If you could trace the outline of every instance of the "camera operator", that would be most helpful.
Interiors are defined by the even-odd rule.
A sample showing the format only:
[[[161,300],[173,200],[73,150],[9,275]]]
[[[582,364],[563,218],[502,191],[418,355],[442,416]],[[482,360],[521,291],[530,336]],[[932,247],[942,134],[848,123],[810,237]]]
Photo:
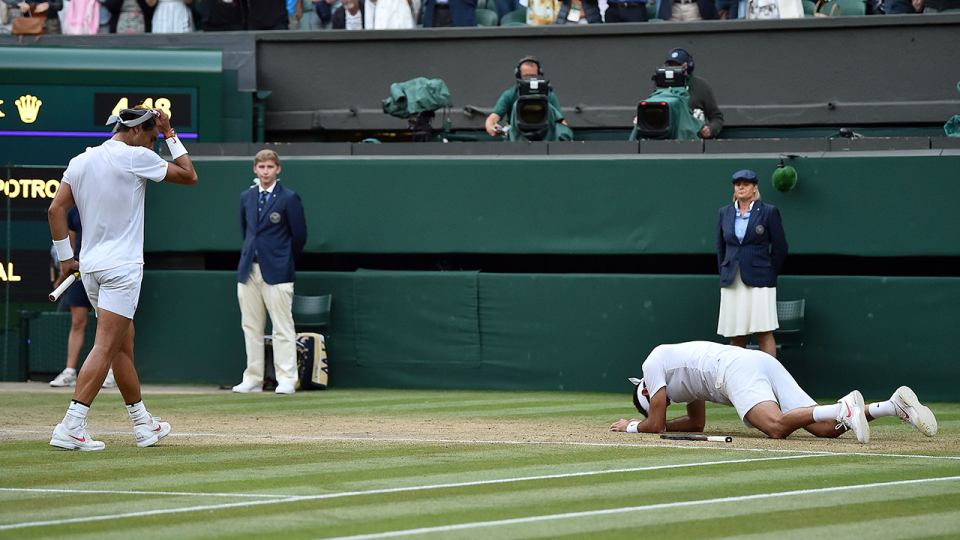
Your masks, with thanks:
[[[509,141],[528,140],[515,126],[514,118],[516,114],[516,107],[520,98],[520,86],[526,82],[536,81],[547,84],[543,77],[543,72],[539,60],[532,56],[522,57],[514,71],[518,84],[503,92],[496,104],[492,113],[487,118],[485,122],[485,129],[490,136],[494,137],[506,134]],[[572,131],[564,120],[559,102],[551,87],[547,95],[549,128],[542,140],[554,141],[561,140],[572,140]],[[510,121],[514,126],[507,130],[499,123],[505,118]]]
[[[668,55],[665,65],[670,66],[682,66],[688,78],[687,89],[689,96],[689,106],[693,115],[705,123],[698,135],[704,139],[717,137],[722,129],[724,120],[723,115],[718,106],[711,87],[706,81],[693,75],[694,67],[693,57],[683,48],[674,48]]]

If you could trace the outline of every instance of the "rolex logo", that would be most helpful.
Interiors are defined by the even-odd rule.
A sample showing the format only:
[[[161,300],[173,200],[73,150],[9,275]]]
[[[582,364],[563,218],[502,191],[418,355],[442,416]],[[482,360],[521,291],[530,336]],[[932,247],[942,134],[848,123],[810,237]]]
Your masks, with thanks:
[[[18,109],[21,120],[25,123],[32,123],[36,121],[42,101],[36,97],[28,94],[20,97],[20,98],[14,102]]]

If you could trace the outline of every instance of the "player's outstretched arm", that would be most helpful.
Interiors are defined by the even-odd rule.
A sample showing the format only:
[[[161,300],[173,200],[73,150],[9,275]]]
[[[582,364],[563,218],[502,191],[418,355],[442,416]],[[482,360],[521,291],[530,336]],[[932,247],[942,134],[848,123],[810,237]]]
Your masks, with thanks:
[[[650,400],[649,411],[648,417],[635,426],[638,433],[663,433],[667,423],[666,417],[667,401],[665,388],[660,388]],[[624,432],[628,431],[628,426],[638,420],[629,420],[622,419],[612,424],[609,431],[617,431]]]

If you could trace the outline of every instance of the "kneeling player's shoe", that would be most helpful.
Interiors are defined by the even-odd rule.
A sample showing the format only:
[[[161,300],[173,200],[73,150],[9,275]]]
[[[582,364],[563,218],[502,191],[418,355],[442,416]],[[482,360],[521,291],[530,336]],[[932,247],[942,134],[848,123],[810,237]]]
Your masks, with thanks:
[[[148,423],[134,426],[134,432],[137,442],[137,447],[148,447],[153,445],[168,434],[171,430],[170,424],[166,422],[160,422],[160,418],[151,416]]]
[[[64,371],[57,375],[55,379],[50,382],[50,387],[75,387],[77,379],[77,375],[74,369],[72,373],[68,373],[65,369]]]
[[[931,410],[920,403],[914,391],[906,386],[901,386],[893,395],[890,400],[895,406],[898,417],[903,421],[908,422],[914,426],[923,434],[928,437],[932,437],[936,435],[938,428],[937,420]]]
[[[58,424],[55,428],[49,445],[69,450],[91,451],[102,450],[106,447],[103,442],[93,440],[87,432],[85,428],[87,423],[85,421],[78,427],[69,431],[63,424]]]
[[[841,410],[837,418],[837,429],[844,427],[848,430],[853,431],[859,442],[865,444],[869,442],[870,430],[865,414],[865,404],[862,395],[859,391],[854,391],[837,401],[841,404]]]
[[[245,381],[233,387],[232,390],[235,393],[253,393],[262,392],[263,390],[262,384],[252,383]]]

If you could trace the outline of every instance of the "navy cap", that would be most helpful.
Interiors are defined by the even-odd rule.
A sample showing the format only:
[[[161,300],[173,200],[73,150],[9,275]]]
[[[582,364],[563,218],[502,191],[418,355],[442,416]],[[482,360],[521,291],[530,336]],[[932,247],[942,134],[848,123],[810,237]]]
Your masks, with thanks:
[[[689,64],[691,60],[689,53],[685,50],[681,48],[671,50],[668,54],[668,59],[664,62],[676,62],[679,64],[687,63]]]
[[[732,180],[734,184],[739,180],[744,180],[754,184],[758,184],[757,178],[754,172],[750,170],[740,170],[733,175]]]

